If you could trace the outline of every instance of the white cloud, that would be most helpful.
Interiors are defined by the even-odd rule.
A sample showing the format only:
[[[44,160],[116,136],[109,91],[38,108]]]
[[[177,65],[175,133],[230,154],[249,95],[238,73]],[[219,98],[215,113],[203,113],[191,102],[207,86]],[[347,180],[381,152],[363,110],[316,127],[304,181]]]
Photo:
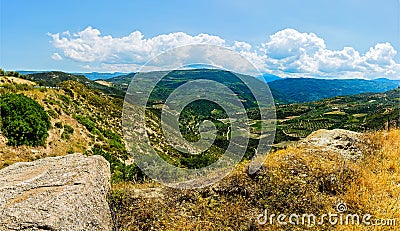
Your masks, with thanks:
[[[274,73],[284,76],[326,77],[343,78],[364,78],[369,79],[381,77],[396,79],[400,79],[400,65],[393,60],[397,53],[390,43],[378,43],[363,55],[358,51],[351,47],[345,47],[341,50],[333,50],[327,49],[324,40],[313,33],[301,33],[293,29],[285,29],[270,36],[269,41],[262,44],[262,50],[267,57],[265,60],[269,69],[273,70]]]
[[[397,53],[393,47],[392,48],[391,44],[386,42],[387,43],[380,43],[375,45],[375,47],[371,47],[369,51],[365,54],[365,61],[368,63],[372,64],[376,64],[386,66],[395,64],[394,60],[393,59]]]
[[[205,43],[223,46],[225,45],[225,41],[219,37],[206,34],[200,34],[195,36],[191,36],[181,32],[160,35],[146,40],[140,31],[136,31],[124,37],[118,38],[114,38],[110,35],[102,36],[99,30],[89,27],[84,30],[70,37],[69,33],[63,33],[49,34],[52,38],[53,45],[57,48],[62,50],[65,57],[81,62],[91,62],[114,63],[118,64],[125,63],[144,63],[161,52],[176,47],[190,44]]]
[[[301,33],[293,29],[285,29],[272,35],[267,43],[262,44],[268,54],[270,58],[277,59],[285,59],[293,57],[300,57],[306,55],[312,55],[316,52],[321,49],[325,49],[325,44],[324,40],[318,37],[313,33]]]
[[[303,33],[293,29],[285,29],[270,35],[266,42],[257,46],[253,46],[243,41],[236,41],[229,43],[220,37],[206,34],[191,35],[181,32],[160,35],[147,39],[139,30],[123,37],[113,37],[109,35],[102,35],[98,29],[88,27],[82,31],[72,34],[68,31],[62,33],[50,34],[54,47],[60,50],[62,54],[54,53],[51,57],[56,60],[60,60],[64,57],[81,63],[86,69],[101,71],[136,71],[143,64],[160,53],[175,47],[192,44],[209,44],[227,47],[236,51],[256,66],[260,71],[285,76],[323,77],[346,78],[370,78],[385,77],[399,80],[400,66],[393,58],[398,54],[390,43],[379,43],[372,47],[364,54],[351,47],[345,47],[341,50],[331,50],[327,48],[324,40],[313,33]],[[176,57],[176,65],[186,55],[183,51],[182,57]]]
[[[63,59],[60,55],[59,53],[53,53],[51,57],[52,59],[57,60],[58,60],[58,61]]]

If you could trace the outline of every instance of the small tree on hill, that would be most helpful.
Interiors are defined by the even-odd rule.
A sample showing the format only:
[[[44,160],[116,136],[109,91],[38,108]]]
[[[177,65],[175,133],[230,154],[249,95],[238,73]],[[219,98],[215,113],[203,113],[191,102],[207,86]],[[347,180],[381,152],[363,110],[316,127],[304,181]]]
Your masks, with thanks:
[[[0,97],[1,126],[3,134],[8,138],[8,145],[18,146],[24,144],[30,146],[43,146],[48,135],[48,130],[51,126],[49,117],[42,106],[34,100],[21,94],[5,94]]]

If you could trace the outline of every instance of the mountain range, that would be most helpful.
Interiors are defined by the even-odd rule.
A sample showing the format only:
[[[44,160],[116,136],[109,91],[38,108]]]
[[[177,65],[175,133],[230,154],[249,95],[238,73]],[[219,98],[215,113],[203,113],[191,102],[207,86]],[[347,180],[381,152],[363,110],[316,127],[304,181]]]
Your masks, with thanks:
[[[257,78],[267,83],[273,95],[276,102],[282,104],[293,103],[310,102],[333,97],[351,95],[370,92],[375,93],[383,92],[394,89],[399,86],[400,80],[390,80],[385,78],[381,78],[372,80],[356,79],[326,79],[304,78],[281,78],[277,76],[269,74],[265,74],[261,77]],[[95,72],[91,73],[68,73],[55,71],[49,72],[35,72],[23,71],[19,73],[26,74],[24,77],[40,84],[54,86],[66,80],[74,80],[82,83],[90,87],[98,89],[104,92],[122,97],[135,74],[135,73],[126,74],[122,73],[99,73]],[[174,82],[179,85],[192,79],[202,77],[210,78],[214,80],[223,79],[221,76],[225,76],[223,82],[229,85],[238,87],[242,91],[247,88],[241,81],[226,74],[228,72],[212,69],[192,69],[190,70],[184,70],[174,71],[170,73],[175,78]],[[166,84],[164,87],[170,93],[176,85],[170,85]],[[150,71],[147,75],[153,75]],[[176,76],[179,71],[179,78]]]

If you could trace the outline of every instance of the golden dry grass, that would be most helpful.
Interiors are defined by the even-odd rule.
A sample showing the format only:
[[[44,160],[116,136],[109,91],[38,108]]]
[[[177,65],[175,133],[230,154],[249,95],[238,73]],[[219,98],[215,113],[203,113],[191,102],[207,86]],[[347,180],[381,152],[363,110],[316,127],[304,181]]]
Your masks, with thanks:
[[[398,230],[400,225],[394,226],[332,225],[326,221],[323,225],[308,226],[304,225],[278,225],[277,223],[260,225],[256,222],[257,215],[267,209],[268,213],[282,214],[303,213],[319,215],[326,213],[336,213],[335,206],[340,200],[348,205],[347,213],[356,213],[361,215],[368,213],[377,218],[396,218],[400,223],[400,149],[399,145],[400,137],[400,130],[374,132],[365,135],[364,156],[361,160],[356,161],[344,160],[339,153],[305,149],[298,147],[291,147],[270,154],[261,171],[253,175],[247,174],[247,163],[242,163],[227,177],[215,185],[203,189],[191,190],[183,190],[164,188],[156,193],[156,197],[138,196],[138,190],[150,190],[161,187],[156,183],[136,184],[117,184],[113,186],[113,192],[110,199],[117,230],[283,230]]]
[[[0,76],[0,85],[7,84],[23,84],[32,85],[36,85],[36,83],[25,79],[9,76]]]
[[[396,129],[388,132],[376,132],[365,135],[370,147],[365,152],[365,157],[361,163],[357,166],[360,176],[353,181],[344,196],[345,201],[356,210],[360,211],[364,211],[371,214],[376,218],[393,218],[397,219],[397,227],[375,227],[376,230],[399,230],[400,222],[400,130]],[[370,226],[363,230],[372,230]]]

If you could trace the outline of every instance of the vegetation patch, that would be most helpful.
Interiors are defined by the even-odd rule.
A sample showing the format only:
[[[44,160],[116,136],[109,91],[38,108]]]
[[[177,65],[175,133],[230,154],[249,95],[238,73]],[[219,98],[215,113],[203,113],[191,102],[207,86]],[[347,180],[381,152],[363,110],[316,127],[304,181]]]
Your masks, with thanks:
[[[45,141],[48,136],[48,131],[51,126],[49,117],[42,106],[34,100],[21,94],[5,94],[0,97],[1,100],[0,105],[2,124],[2,131],[8,140],[8,145],[18,146],[20,145],[37,146],[41,146],[45,145]]]
[[[61,136],[62,139],[66,140],[70,139],[70,135],[73,134],[74,130],[71,126],[68,125],[64,125],[64,130]]]

